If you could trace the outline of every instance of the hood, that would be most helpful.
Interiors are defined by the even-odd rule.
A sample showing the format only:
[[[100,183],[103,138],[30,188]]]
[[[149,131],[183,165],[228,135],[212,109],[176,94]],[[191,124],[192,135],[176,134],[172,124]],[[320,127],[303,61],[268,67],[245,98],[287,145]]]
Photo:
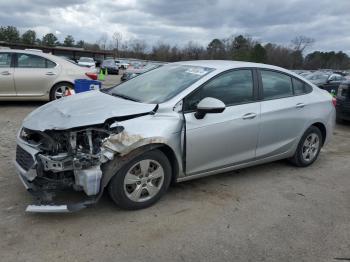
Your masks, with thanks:
[[[156,104],[147,104],[135,102],[112,96],[99,91],[90,91],[59,99],[46,104],[31,112],[23,121],[23,126],[29,129],[42,131],[47,130],[63,130],[78,127],[100,124],[104,123],[106,119],[116,117],[123,117],[151,112],[156,106]]]

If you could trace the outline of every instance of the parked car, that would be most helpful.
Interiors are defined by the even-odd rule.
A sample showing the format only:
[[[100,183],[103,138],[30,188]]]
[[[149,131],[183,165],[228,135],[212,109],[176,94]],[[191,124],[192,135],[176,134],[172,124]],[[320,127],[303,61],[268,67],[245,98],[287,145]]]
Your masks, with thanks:
[[[87,67],[94,70],[96,67],[96,63],[93,58],[87,57],[80,57],[78,61],[78,63],[79,65]]]
[[[350,81],[348,80],[343,82],[342,82],[339,87],[336,99],[336,119],[338,123],[340,123],[344,120],[350,121]]]
[[[106,69],[109,74],[117,74],[118,76],[119,72],[119,68],[115,63],[113,59],[107,59],[103,61],[101,65],[101,68],[105,70]]]
[[[305,78],[316,85],[320,88],[326,90],[329,92],[335,91],[333,92],[336,93],[341,82],[347,79],[344,76],[330,72],[316,72],[314,73],[304,77]]]
[[[10,50],[0,50],[0,101],[9,100],[54,100],[65,96],[66,90],[74,88],[74,79],[95,79],[97,76],[95,72],[89,68],[84,68],[79,66],[60,57],[35,51],[29,51],[12,49]]]
[[[123,82],[135,77],[139,75],[162,66],[161,64],[150,64],[141,68],[133,69],[135,68],[129,69],[127,69],[126,72],[124,72],[121,78],[122,83]]]
[[[115,62],[119,69],[127,69],[129,65],[129,63],[123,60],[115,60]]]
[[[33,212],[64,212],[77,210],[96,203],[106,188],[117,205],[126,209],[138,209],[147,207],[158,201],[167,190],[171,181],[179,182],[287,158],[298,167],[307,167],[317,159],[321,148],[331,139],[335,118],[335,108],[330,94],[290,71],[274,66],[253,63],[225,61],[190,61],[168,64],[143,74],[108,90],[87,92],[58,100],[37,109],[25,118],[17,137],[16,168],[20,178],[26,187],[48,205],[31,205],[26,210]],[[87,200],[74,204],[55,204],[51,199],[51,193],[62,188],[83,191]]]

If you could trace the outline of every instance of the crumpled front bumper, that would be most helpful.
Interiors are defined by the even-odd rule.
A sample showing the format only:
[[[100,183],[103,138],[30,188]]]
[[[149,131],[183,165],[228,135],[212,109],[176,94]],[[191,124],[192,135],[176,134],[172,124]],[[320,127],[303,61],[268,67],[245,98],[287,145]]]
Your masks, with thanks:
[[[102,195],[103,191],[102,189],[98,195],[92,197],[88,197],[84,200],[80,202],[76,203],[66,204],[56,204],[51,201],[48,201],[50,193],[40,188],[36,185],[34,180],[37,176],[37,169],[36,171],[37,163],[36,156],[39,152],[38,150],[28,145],[20,140],[20,138],[17,138],[17,147],[19,147],[27,153],[27,158],[29,158],[29,153],[32,158],[31,166],[27,170],[22,167],[19,163],[20,162],[17,155],[14,164],[17,174],[19,178],[28,192],[34,196],[38,203],[34,204],[28,205],[25,212],[57,213],[74,212],[82,209],[94,204],[98,202],[99,199]]]

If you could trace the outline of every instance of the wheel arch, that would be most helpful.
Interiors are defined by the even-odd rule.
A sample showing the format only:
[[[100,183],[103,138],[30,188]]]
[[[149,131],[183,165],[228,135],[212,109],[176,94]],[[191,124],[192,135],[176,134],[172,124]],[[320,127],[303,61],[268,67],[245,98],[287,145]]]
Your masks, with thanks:
[[[175,182],[179,172],[179,164],[175,152],[169,145],[162,143],[155,143],[153,144],[147,144],[139,147],[131,151],[125,155],[115,155],[114,159],[102,165],[101,168],[103,172],[103,176],[101,185],[101,189],[104,189],[108,184],[113,176],[127,163],[132,159],[146,152],[157,149],[163,153],[168,159],[171,166],[172,172],[171,182]]]
[[[59,81],[53,84],[51,88],[50,87],[49,97],[51,101],[52,97],[52,93],[55,87],[61,84],[68,84],[73,86],[74,89],[74,82],[65,80],[63,81]]]
[[[316,127],[321,131],[322,137],[322,146],[324,145],[326,138],[327,134],[327,130],[325,125],[323,123],[319,122],[316,122],[314,123],[310,126],[314,126]]]

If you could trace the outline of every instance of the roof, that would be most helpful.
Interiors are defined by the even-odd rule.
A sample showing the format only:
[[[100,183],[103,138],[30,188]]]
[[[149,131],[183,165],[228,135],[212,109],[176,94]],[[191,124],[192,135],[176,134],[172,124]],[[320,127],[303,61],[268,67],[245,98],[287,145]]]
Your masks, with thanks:
[[[259,63],[245,62],[241,61],[221,60],[196,60],[192,61],[187,61],[175,62],[178,64],[197,66],[207,67],[222,70],[226,70],[235,68],[248,67],[257,67],[261,68],[274,69],[290,73],[292,72],[288,70],[283,68],[271,65]]]

